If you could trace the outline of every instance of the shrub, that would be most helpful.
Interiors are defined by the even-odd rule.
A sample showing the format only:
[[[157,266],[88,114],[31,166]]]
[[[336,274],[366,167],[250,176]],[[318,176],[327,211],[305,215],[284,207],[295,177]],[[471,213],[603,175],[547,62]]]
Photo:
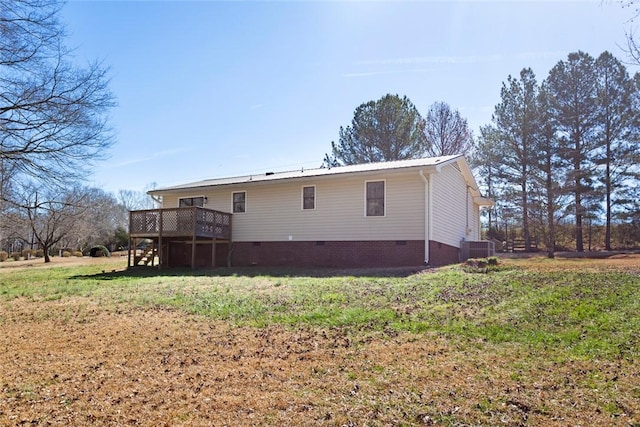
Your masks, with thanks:
[[[71,252],[67,251],[63,251],[62,256],[66,258],[67,257],[71,257]]]
[[[106,247],[101,245],[93,246],[90,250],[90,256],[93,257],[107,257],[111,256],[109,251]]]
[[[21,253],[19,252],[12,252],[10,256],[15,261],[19,261],[21,257]]]
[[[0,251],[0,262],[3,262],[7,260],[9,255],[6,251]]]
[[[491,257],[487,258],[473,258],[469,259],[462,264],[462,268],[465,272],[472,273],[488,273],[492,271],[497,271],[502,269],[499,264],[499,261],[497,257]]]
[[[80,251],[76,251],[72,254],[76,257],[83,257],[83,253]]]
[[[32,252],[31,249],[25,248],[27,249],[23,249],[21,254],[24,259],[28,259]]]
[[[34,251],[34,256],[40,258],[44,256],[44,253],[43,249],[38,249]]]

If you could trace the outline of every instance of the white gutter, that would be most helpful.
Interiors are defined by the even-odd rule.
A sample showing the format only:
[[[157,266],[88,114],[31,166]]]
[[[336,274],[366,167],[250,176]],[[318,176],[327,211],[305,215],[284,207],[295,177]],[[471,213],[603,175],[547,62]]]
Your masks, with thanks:
[[[431,180],[427,178],[422,170],[420,170],[419,173],[424,183],[425,187],[425,198],[424,221],[424,238],[425,242],[424,253],[425,253],[424,260],[424,264],[427,265],[429,264],[430,255],[429,248],[430,235],[431,223],[431,205],[432,207],[431,198]]]

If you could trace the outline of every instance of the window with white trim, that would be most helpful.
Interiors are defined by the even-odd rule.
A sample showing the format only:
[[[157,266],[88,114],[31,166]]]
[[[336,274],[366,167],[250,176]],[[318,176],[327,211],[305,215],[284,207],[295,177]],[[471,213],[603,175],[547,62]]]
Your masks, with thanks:
[[[302,210],[315,210],[315,186],[302,186]]]
[[[232,192],[232,213],[242,213],[246,212],[246,191],[239,192]]]
[[[180,198],[179,201],[179,207],[190,207],[194,206],[199,207],[203,207],[204,205],[204,197],[191,197],[187,198]]]
[[[380,181],[367,181],[365,184],[365,216],[385,216],[385,180]]]

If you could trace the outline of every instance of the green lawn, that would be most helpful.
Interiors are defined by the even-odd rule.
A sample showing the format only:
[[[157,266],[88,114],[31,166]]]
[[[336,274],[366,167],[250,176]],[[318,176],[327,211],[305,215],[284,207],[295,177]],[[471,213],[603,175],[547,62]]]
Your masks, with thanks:
[[[18,269],[0,274],[0,298],[4,300],[23,297],[38,301],[80,296],[98,300],[103,306],[114,308],[122,304],[151,307],[167,307],[239,325],[261,327],[278,324],[293,328],[304,326],[328,328],[338,327],[354,334],[385,330],[436,333],[441,335],[479,339],[494,343],[517,343],[552,352],[557,357],[633,358],[640,352],[640,278],[637,272],[607,268],[589,269],[574,264],[549,270],[527,261],[509,261],[496,271],[488,273],[469,273],[456,266],[428,272],[386,270],[365,272],[361,271],[224,269],[209,271],[135,269],[130,271],[105,271],[102,265],[41,269]]]
[[[366,425],[370,426],[471,425],[603,425],[640,426],[640,256],[617,259],[582,260],[506,260],[492,272],[476,273],[454,266],[433,270],[301,270],[223,269],[210,271],[135,269],[126,271],[122,259],[74,261],[0,265],[0,390],[0,424],[84,425]]]

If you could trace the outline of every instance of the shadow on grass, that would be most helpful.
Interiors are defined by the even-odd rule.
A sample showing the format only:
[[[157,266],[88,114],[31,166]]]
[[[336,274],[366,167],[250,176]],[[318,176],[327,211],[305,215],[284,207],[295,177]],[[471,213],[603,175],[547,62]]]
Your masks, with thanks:
[[[126,278],[169,277],[269,277],[311,277],[315,278],[332,277],[387,277],[404,278],[425,271],[433,270],[432,268],[422,267],[371,268],[297,268],[275,267],[269,268],[247,267],[205,269],[177,268],[133,267],[125,270],[102,271],[96,274],[71,276],[72,279],[112,280]]]

